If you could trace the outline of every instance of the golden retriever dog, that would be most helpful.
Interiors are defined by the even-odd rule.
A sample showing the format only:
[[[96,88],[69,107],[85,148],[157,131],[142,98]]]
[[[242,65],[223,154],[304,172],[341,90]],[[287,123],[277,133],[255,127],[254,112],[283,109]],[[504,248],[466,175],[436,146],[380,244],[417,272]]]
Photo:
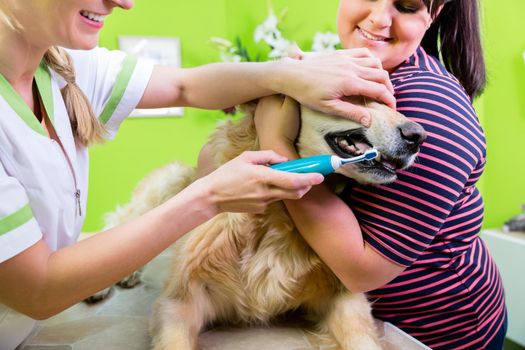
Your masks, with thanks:
[[[171,272],[162,294],[155,303],[151,323],[153,348],[159,350],[193,350],[198,348],[198,334],[210,323],[237,325],[268,324],[278,316],[293,310],[301,310],[307,319],[315,324],[315,332],[333,338],[342,349],[372,350],[381,348],[376,332],[369,304],[364,294],[349,292],[303,239],[297,231],[282,202],[277,202],[270,205],[263,214],[223,213],[198,227],[175,243]],[[411,166],[425,137],[423,128],[400,114],[379,103],[361,100],[373,115],[370,129],[346,119],[319,113],[301,106],[301,128],[297,143],[297,149],[302,157],[323,154],[336,154],[342,157],[356,156],[373,147],[380,151],[380,158],[340,167],[337,172],[361,183],[378,184],[393,182],[396,178],[396,170]],[[197,169],[174,163],[156,171],[142,181],[134,193],[131,202],[110,215],[110,225],[116,225],[125,222],[164,202],[195,180]],[[248,112],[246,116],[237,122],[228,121],[217,127],[209,140],[216,167],[245,151],[259,149],[252,113]]]

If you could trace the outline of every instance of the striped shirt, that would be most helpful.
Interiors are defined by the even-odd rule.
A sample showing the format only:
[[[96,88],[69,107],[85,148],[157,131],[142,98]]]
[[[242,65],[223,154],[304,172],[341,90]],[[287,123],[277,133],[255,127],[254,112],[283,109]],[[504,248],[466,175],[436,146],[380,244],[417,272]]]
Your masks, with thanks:
[[[375,317],[390,322],[434,349],[481,349],[492,339],[504,322],[505,314],[504,292],[499,273],[482,239],[478,236],[483,218],[483,200],[475,185],[484,170],[486,151],[484,134],[468,96],[457,80],[434,58],[420,48],[391,75],[397,101],[397,110],[424,127],[428,136],[415,163],[411,168],[399,172],[396,183],[382,186],[368,186],[352,185],[343,193],[343,197],[353,210],[359,221],[366,242],[383,257],[399,265],[408,267],[401,274],[385,286],[369,293]]]

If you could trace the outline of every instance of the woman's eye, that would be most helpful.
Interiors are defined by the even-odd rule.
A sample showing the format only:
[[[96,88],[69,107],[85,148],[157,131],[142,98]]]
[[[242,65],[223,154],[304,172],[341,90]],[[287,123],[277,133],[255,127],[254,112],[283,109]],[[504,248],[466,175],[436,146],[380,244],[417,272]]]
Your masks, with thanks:
[[[395,5],[396,9],[400,12],[405,13],[414,13],[421,9],[421,5],[417,3],[413,2],[396,2]]]

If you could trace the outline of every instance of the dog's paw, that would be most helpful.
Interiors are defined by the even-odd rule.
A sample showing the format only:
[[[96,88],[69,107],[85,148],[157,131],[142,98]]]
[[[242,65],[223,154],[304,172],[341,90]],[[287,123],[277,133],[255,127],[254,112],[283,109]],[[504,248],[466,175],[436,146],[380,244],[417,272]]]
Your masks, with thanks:
[[[110,295],[113,289],[113,287],[109,287],[100,291],[85,299],[84,300],[85,303],[91,304],[99,302],[108,298]]]
[[[120,287],[127,288],[132,288],[141,283],[141,270],[137,270],[123,279],[117,283]]]

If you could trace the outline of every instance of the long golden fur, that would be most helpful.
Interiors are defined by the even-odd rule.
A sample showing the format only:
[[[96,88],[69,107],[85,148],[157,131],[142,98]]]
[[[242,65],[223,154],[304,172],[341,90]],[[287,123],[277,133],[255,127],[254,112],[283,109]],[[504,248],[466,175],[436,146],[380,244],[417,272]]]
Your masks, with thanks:
[[[317,332],[333,337],[342,349],[381,349],[365,294],[349,292],[308,245],[297,231],[282,202],[277,202],[269,206],[264,214],[223,213],[187,234],[175,244],[171,272],[162,294],[155,304],[151,324],[154,349],[192,350],[198,348],[198,334],[208,323],[217,322],[239,325],[266,324],[279,315],[291,310],[303,309],[307,318],[315,323]],[[380,104],[369,102],[367,106],[373,115],[372,125],[368,130],[346,119],[326,115],[302,108],[302,125],[297,147],[302,156],[331,153],[361,152],[372,145],[381,152],[383,159],[340,168],[339,173],[363,183],[383,183],[395,180],[394,168],[405,168],[413,162],[424,134],[420,126],[410,122],[402,115]],[[110,216],[110,224],[115,225],[129,220],[160,204],[194,181],[196,170],[176,162],[156,171],[144,180],[136,190],[130,203]],[[230,121],[219,126],[211,136],[210,144],[216,167],[247,150],[259,149],[251,112],[248,115],[236,123]]]

